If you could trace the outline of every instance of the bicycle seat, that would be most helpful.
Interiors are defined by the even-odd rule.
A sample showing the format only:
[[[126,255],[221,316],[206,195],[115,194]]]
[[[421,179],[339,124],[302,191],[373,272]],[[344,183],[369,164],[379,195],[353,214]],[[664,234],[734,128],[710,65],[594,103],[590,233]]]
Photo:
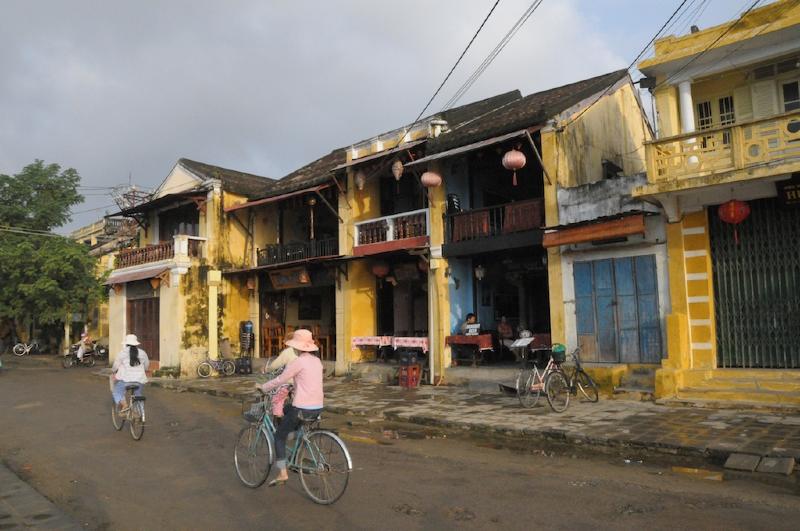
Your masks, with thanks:
[[[134,396],[133,399],[133,401],[144,401],[146,400],[144,396]]]
[[[298,414],[298,418],[301,422],[306,423],[311,423],[318,422],[321,418],[321,411],[313,413],[305,412],[301,410]]]
[[[126,385],[125,388],[127,390],[135,390],[140,386],[136,385]]]

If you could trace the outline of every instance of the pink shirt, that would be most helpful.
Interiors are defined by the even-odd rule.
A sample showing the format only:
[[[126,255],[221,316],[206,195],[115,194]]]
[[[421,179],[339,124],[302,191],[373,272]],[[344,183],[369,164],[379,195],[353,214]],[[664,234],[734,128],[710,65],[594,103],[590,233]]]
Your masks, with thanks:
[[[323,408],[323,366],[318,357],[308,353],[302,353],[298,358],[290,362],[280,376],[266,383],[262,387],[265,391],[287,383],[293,378],[295,389],[292,405],[299,408],[308,409]]]

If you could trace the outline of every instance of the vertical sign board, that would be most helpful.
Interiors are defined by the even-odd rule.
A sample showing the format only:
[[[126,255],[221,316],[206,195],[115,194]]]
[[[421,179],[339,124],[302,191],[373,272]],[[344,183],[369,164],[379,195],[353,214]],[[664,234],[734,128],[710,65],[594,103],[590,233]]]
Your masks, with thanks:
[[[800,173],[794,173],[791,179],[784,181],[780,181],[776,183],[777,192],[782,206],[789,207],[800,207]]]

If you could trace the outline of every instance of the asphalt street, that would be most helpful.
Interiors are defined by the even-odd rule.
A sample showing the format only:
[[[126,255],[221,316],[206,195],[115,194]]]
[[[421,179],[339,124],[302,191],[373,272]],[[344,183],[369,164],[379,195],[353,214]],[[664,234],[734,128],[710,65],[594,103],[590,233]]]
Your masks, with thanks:
[[[111,426],[109,385],[83,368],[63,369],[49,357],[15,359],[6,355],[0,374],[0,455],[7,466],[87,529],[449,529],[611,528],[628,529],[796,529],[800,503],[796,489],[746,480],[711,481],[675,472],[663,462],[636,459],[627,464],[621,456],[541,451],[514,451],[490,442],[458,439],[433,431],[383,431],[398,427],[372,424],[361,419],[327,415],[322,425],[338,430],[347,442],[355,464],[349,487],[342,499],[331,507],[318,506],[306,498],[296,476],[285,487],[249,489],[240,484],[233,467],[232,452],[236,434],[243,425],[240,403],[231,399],[147,388],[148,425],[143,440],[135,442],[126,430],[117,433]]]

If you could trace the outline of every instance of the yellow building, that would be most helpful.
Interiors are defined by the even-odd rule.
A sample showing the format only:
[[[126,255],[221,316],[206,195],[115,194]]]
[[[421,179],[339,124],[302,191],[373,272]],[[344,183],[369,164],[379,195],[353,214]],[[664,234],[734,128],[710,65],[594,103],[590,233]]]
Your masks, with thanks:
[[[671,309],[667,319],[668,355],[657,375],[657,395],[694,400],[745,400],[777,405],[800,404],[800,277],[800,58],[800,3],[782,0],[748,12],[743,18],[683,36],[671,36],[655,42],[655,55],[638,66],[649,79],[657,110],[658,139],[647,144],[647,183],[634,191],[634,196],[659,203],[669,221],[667,228]]]
[[[181,364],[181,352],[192,347],[206,347],[210,356],[218,357],[224,313],[241,304],[238,288],[222,280],[221,269],[244,266],[247,262],[245,230],[225,214],[225,207],[262,194],[273,183],[270,179],[181,158],[156,191],[141,203],[122,210],[118,215],[134,220],[139,227],[138,240],[134,246],[116,253],[113,269],[105,284],[109,285],[109,343],[112,360],[126,334],[136,334],[155,366],[175,366]]]

